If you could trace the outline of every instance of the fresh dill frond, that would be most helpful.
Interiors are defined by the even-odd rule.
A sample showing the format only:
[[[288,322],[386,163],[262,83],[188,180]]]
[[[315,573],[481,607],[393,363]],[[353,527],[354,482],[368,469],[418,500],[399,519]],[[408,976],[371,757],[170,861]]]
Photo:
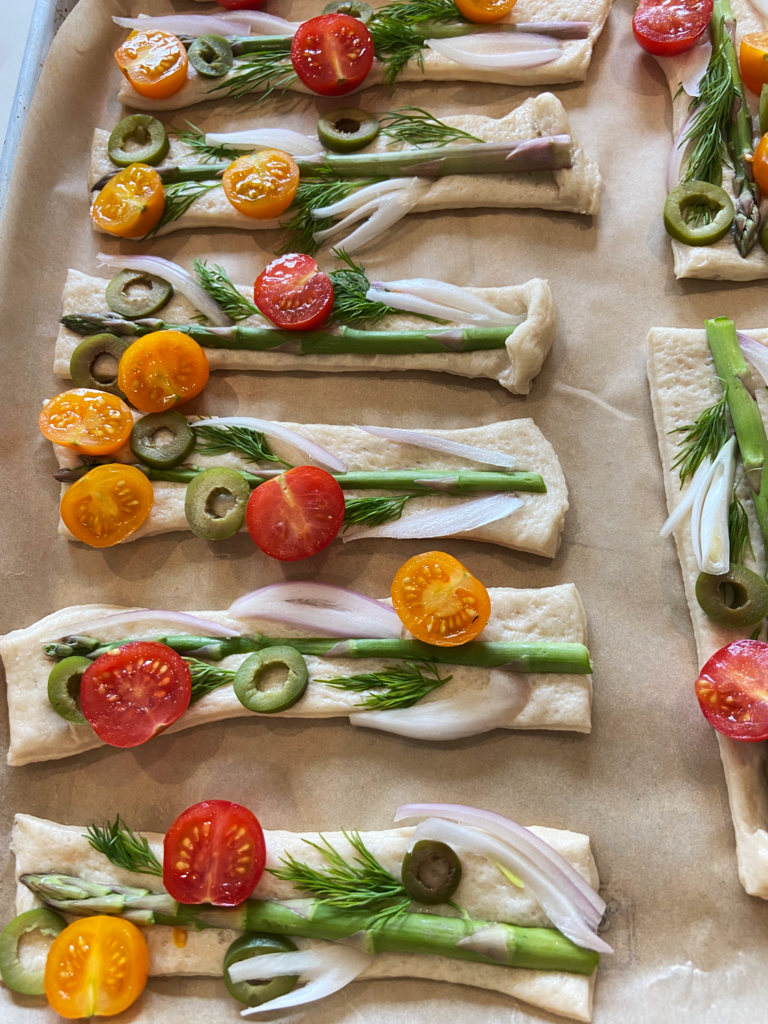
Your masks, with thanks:
[[[136,835],[120,818],[119,813],[113,823],[109,822],[102,828],[95,825],[89,826],[85,837],[93,848],[104,855],[117,867],[133,872],[162,876],[162,866],[150,847],[146,838]]]
[[[300,252],[311,256],[317,252],[319,245],[314,235],[317,231],[329,228],[333,222],[332,218],[317,220],[312,218],[312,211],[336,203],[351,194],[361,183],[327,176],[317,179],[305,179],[299,183],[293,203],[288,212],[292,214],[291,219],[285,224],[286,240],[279,253]]]
[[[437,22],[466,21],[452,0],[408,0],[408,2],[394,2],[376,10],[368,25],[374,44],[376,56],[383,66],[384,83],[393,88],[400,71],[415,58],[423,68],[423,53],[427,30],[420,32],[417,26],[423,22]]]
[[[263,92],[257,101],[262,101],[274,91],[284,93],[298,77],[285,53],[278,51],[252,53],[238,59],[228,77],[212,89],[208,93],[223,91],[226,95],[239,98],[263,86]]]
[[[346,498],[344,525],[344,533],[351,526],[358,526],[375,527],[387,522],[401,519],[405,505],[414,495],[402,494],[404,495],[352,498]]]
[[[340,261],[346,264],[346,268],[328,272],[334,287],[334,304],[332,316],[338,323],[351,324],[367,323],[370,327],[378,324],[385,316],[402,312],[382,302],[369,300],[366,296],[370,286],[370,282],[362,265],[355,263],[351,256],[343,248],[331,249],[333,255]],[[424,314],[410,313],[408,315],[436,323],[446,322]]]
[[[746,509],[734,490],[729,510],[728,524],[730,555],[730,562],[743,565],[747,549],[752,559],[754,557],[749,530],[749,523]]]
[[[440,146],[461,140],[480,142],[484,141],[467,132],[449,126],[424,109],[412,106],[405,106],[386,113],[380,119],[380,133],[401,142],[405,142],[417,147],[422,146]]]
[[[163,213],[157,225],[140,240],[143,240],[157,233],[163,226],[180,218],[198,198],[214,188],[222,186],[220,181],[209,182],[183,181],[164,186],[165,206]]]
[[[229,277],[225,269],[218,264],[208,267],[206,261],[195,258],[193,262],[193,267],[202,286],[221,307],[224,312],[234,321],[242,320],[254,315],[261,315],[257,307],[238,290]]]
[[[183,659],[189,667],[192,681],[190,703],[194,703],[216,689],[233,681],[235,676],[235,671],[214,666],[194,658],[187,657]]]
[[[374,710],[391,710],[411,707],[428,694],[451,680],[452,676],[441,677],[435,662],[406,662],[394,667],[375,672],[318,680],[332,687],[355,692],[363,692],[374,689],[382,692],[370,693],[356,706]]]
[[[692,424],[687,424],[676,428],[669,433],[681,432],[687,436],[680,444],[680,449],[672,465],[673,470],[679,470],[681,488],[688,476],[692,476],[707,457],[714,459],[727,440],[727,424],[726,420],[727,396],[724,394],[720,401],[704,410]]]
[[[180,129],[170,126],[169,133],[175,138],[189,146],[201,159],[201,163],[220,162],[226,160],[233,160],[242,155],[242,151],[228,147],[224,144],[213,145],[206,143],[206,134],[192,123],[185,119],[188,129]]]
[[[699,180],[721,186],[723,166],[729,166],[727,140],[731,122],[731,113],[734,102],[738,99],[724,44],[713,51],[706,70],[699,86],[699,95],[691,101],[690,109],[693,113],[693,122],[681,143],[693,142],[693,147],[683,177],[683,181]]]
[[[272,450],[264,434],[252,428],[233,425],[221,426],[200,424],[193,424],[196,440],[195,452],[210,456],[219,456],[235,452],[245,457],[246,461],[255,462],[264,460],[280,464],[288,468],[294,468],[291,464],[279,458]]]

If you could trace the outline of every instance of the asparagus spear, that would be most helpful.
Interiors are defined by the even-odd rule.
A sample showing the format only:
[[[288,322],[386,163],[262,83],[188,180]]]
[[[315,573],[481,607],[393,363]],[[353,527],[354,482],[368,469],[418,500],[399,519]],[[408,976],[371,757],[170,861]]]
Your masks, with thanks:
[[[406,912],[371,927],[371,913],[346,910],[314,900],[302,900],[300,913],[287,903],[249,899],[236,908],[216,908],[205,905],[176,905],[167,894],[153,894],[146,890],[93,885],[75,877],[52,875],[24,875],[21,881],[51,908],[78,915],[110,913],[120,915],[143,925],[163,924],[197,929],[224,928],[336,941],[353,936],[372,954],[389,952],[433,955],[509,967],[592,974],[599,960],[597,952],[581,949],[554,929],[530,928],[466,918]],[[482,951],[482,939],[475,946],[466,944],[470,937],[490,926],[494,929],[493,958]]]

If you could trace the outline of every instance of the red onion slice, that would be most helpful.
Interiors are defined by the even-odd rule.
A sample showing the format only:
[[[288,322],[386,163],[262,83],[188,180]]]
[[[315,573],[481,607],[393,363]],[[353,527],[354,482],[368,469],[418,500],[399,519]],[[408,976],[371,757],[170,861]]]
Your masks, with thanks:
[[[313,155],[324,151],[324,147],[316,140],[293,130],[278,128],[264,128],[235,132],[207,133],[205,137],[207,145],[224,145],[247,151],[257,151],[267,149],[277,149],[295,156]]]
[[[497,69],[530,68],[555,61],[562,56],[562,50],[557,39],[527,33],[511,34],[479,33],[455,38],[427,39],[426,45],[447,59],[463,66],[478,70]]]
[[[314,442],[281,424],[252,417],[229,416],[231,417],[214,417],[192,423],[191,427],[213,425],[222,427],[229,426],[240,426],[256,430],[268,437],[274,437],[294,446],[310,458],[329,470],[342,473],[346,471],[346,464],[331,452]]]
[[[246,36],[250,34],[250,27],[247,20],[243,19],[236,20],[228,19],[214,15],[185,14],[134,18],[113,16],[113,22],[122,27],[134,30],[159,30],[182,36],[197,37],[207,34],[215,34],[223,36]]]
[[[694,114],[687,119],[674,141],[667,160],[666,177],[666,188],[668,193],[679,184],[681,177],[681,171],[690,143],[684,140],[693,122]]]
[[[373,958],[362,951],[345,946],[330,945],[317,948],[301,950],[294,952],[265,954],[236,962],[229,969],[230,978],[234,982],[253,980],[267,980],[271,978],[296,975],[307,982],[304,986],[254,1007],[241,1010],[241,1017],[303,1005],[323,998],[344,988],[364,971]]]
[[[420,539],[450,536],[471,531],[510,515],[519,509],[523,503],[516,495],[504,492],[457,503],[445,508],[418,513],[359,532],[344,534],[343,542],[378,537],[406,539]]]
[[[698,97],[700,83],[707,69],[712,53],[712,44],[706,32],[700,42],[695,45],[682,56],[681,81],[684,90],[687,95],[693,98]]]
[[[419,430],[368,426],[359,426],[360,429],[370,434],[401,444],[407,444],[461,457],[470,461],[512,469],[516,468],[517,462],[514,456],[501,452],[480,448],[443,438],[437,437]]]
[[[149,621],[178,626],[181,633],[193,635],[236,636],[242,635],[241,631],[191,614],[153,609],[135,609],[111,614],[94,619],[85,619],[66,629],[69,635],[84,633],[88,635],[111,627]]]
[[[377,600],[347,589],[314,581],[285,581],[263,587],[236,600],[228,610],[228,615],[238,619],[258,618],[276,622],[302,629],[332,636],[372,639],[399,639],[402,635],[402,623],[392,607]]]
[[[191,302],[194,307],[208,319],[210,323],[216,326],[231,326],[233,322],[224,312],[219,305],[199,283],[186,270],[174,263],[163,258],[143,255],[135,256],[120,255],[114,256],[100,253],[96,256],[98,265],[119,269],[129,269],[154,275],[168,282]]]
[[[762,380],[764,385],[768,384],[768,348],[754,338],[740,331],[737,331],[737,336],[743,355]]]

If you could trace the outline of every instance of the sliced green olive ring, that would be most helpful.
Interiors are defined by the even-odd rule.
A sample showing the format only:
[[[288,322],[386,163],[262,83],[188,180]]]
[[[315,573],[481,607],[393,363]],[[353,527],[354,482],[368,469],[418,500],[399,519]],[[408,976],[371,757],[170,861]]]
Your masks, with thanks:
[[[106,289],[106,302],[113,311],[123,317],[133,318],[151,316],[165,306],[173,294],[173,287],[162,279],[144,272],[125,269],[109,282]]]
[[[741,565],[731,564],[728,573],[717,576],[704,573],[699,574],[696,584],[696,597],[701,608],[711,620],[727,628],[742,629],[757,625],[768,615],[768,585],[762,577]]]
[[[9,922],[0,934],[0,975],[4,983],[12,990],[27,995],[37,996],[45,994],[44,978],[45,970],[44,966],[39,970],[29,970],[22,965],[19,955],[20,942],[24,936],[36,931],[53,939],[66,927],[66,922],[60,916],[45,908],[36,908],[18,915]]]
[[[194,534],[208,540],[221,540],[233,536],[243,525],[247,503],[250,496],[250,489],[242,475],[235,470],[223,467],[217,467],[203,471],[188,484],[185,499],[185,513],[190,528]]]
[[[134,114],[121,120],[110,135],[108,143],[108,154],[112,163],[120,167],[126,167],[133,163],[156,165],[162,161],[169,151],[169,140],[163,124],[153,116],[145,114]],[[137,143],[140,148],[125,149],[128,140]]]
[[[692,181],[681,183],[669,192],[664,207],[664,223],[667,233],[676,240],[692,246],[704,246],[713,244],[726,235],[730,229],[734,219],[733,203],[727,193],[721,188],[708,182]],[[709,223],[686,222],[686,213],[693,207],[706,207],[712,215]]]
[[[131,431],[130,442],[131,451],[139,461],[154,469],[170,469],[182,463],[191,453],[195,446],[195,436],[186,418],[178,411],[168,410],[163,412],[149,414],[136,421]]]
[[[321,14],[345,14],[350,16],[356,18],[366,24],[370,21],[373,15],[373,9],[369,4],[360,0],[336,0],[325,5]]]
[[[229,947],[225,955],[223,977],[228,992],[237,1000],[247,1006],[257,1006],[290,992],[296,985],[299,979],[298,975],[279,977],[257,983],[247,981],[236,983],[231,980],[228,969],[236,962],[263,954],[291,952],[298,950],[296,944],[287,937],[270,934],[246,932],[234,941]]]
[[[379,122],[375,116],[359,108],[338,108],[318,118],[317,131],[319,140],[326,148],[336,152],[354,152],[373,142],[379,132]]]
[[[761,134],[768,133],[768,85],[763,84],[761,90],[759,105],[759,129]]]
[[[462,867],[459,857],[451,847],[439,841],[427,840],[419,840],[404,858],[401,875],[401,881],[408,895],[415,901],[428,905],[435,905],[447,902],[457,889],[462,877]]]
[[[70,375],[76,387],[100,390],[125,398],[117,384],[117,374],[119,361],[133,339],[121,338],[111,334],[105,333],[88,337],[77,345],[70,359]]]
[[[199,74],[209,78],[223,77],[233,66],[233,50],[226,38],[213,34],[207,34],[194,39],[188,50],[188,59]]]
[[[56,664],[51,671],[48,680],[48,699],[53,709],[64,719],[75,724],[87,725],[88,723],[77,702],[79,697],[81,680],[84,672],[92,663],[89,659],[78,656],[72,656],[64,659]]]
[[[291,707],[300,699],[308,684],[308,673],[306,663],[302,655],[291,647],[274,647],[252,654],[242,663],[236,673],[233,684],[235,694],[241,703],[251,711],[266,714],[279,712]],[[287,676],[281,686],[263,690],[259,689],[259,683],[265,671],[272,666],[284,666],[287,670]]]

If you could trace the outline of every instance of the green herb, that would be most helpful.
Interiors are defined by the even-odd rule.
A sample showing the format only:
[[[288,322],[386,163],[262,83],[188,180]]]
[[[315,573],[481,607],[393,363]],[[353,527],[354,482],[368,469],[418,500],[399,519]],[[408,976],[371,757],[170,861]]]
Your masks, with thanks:
[[[425,37],[414,26],[426,21],[437,22],[464,21],[453,0],[411,0],[404,3],[391,3],[375,11],[368,25],[373,40],[377,59],[382,63],[384,83],[393,87],[400,72],[411,60],[416,59],[422,68]]]
[[[279,458],[272,450],[264,434],[254,429],[235,425],[223,426],[207,425],[203,424],[193,424],[197,442],[195,451],[200,454],[212,456],[226,455],[231,452],[236,452],[244,456],[248,462],[257,462],[263,460],[278,463],[289,468],[293,468],[291,464]]]
[[[708,66],[699,86],[699,95],[691,101],[690,109],[695,112],[693,122],[680,145],[690,141],[694,143],[683,177],[684,181],[706,181],[718,186],[722,186],[722,171],[724,166],[729,166],[727,140],[731,119],[731,108],[737,96],[724,46],[720,46],[713,50]]]
[[[672,465],[672,470],[679,469],[681,488],[688,476],[692,476],[707,457],[714,459],[727,440],[726,407],[727,409],[726,394],[721,400],[703,411],[694,422],[674,429],[671,433],[681,432],[686,435],[675,460]]]
[[[732,501],[729,508],[728,528],[729,532],[730,562],[744,565],[745,554],[747,549],[753,559],[754,557],[749,530],[749,523],[746,510],[734,490]]]
[[[414,146],[440,146],[463,139],[478,142],[482,140],[458,128],[452,128],[422,108],[407,106],[389,112],[380,119],[381,134]]]
[[[164,186],[165,206],[164,211],[157,225],[141,239],[142,241],[158,232],[163,226],[176,220],[183,216],[194,202],[200,197],[212,189],[220,186],[222,182],[216,181],[211,183],[191,181],[184,181]]]
[[[216,667],[194,658],[188,657],[184,659],[189,667],[192,681],[190,703],[194,703],[209,693],[222,686],[231,683],[234,679],[235,671]]]
[[[178,129],[171,126],[169,130],[174,137],[188,146],[200,157],[202,163],[217,162],[235,159],[242,155],[242,151],[228,147],[224,144],[213,145],[205,142],[206,134],[186,119],[189,129]]]
[[[297,252],[313,255],[319,247],[315,235],[317,231],[329,228],[334,223],[332,218],[317,220],[312,218],[312,211],[330,205],[347,197],[359,186],[368,182],[343,181],[335,176],[327,175],[318,179],[306,179],[300,182],[292,205],[289,211],[293,215],[285,225],[286,241],[279,253]]]
[[[118,813],[114,823],[107,822],[106,826],[102,828],[92,824],[88,829],[86,837],[93,848],[107,857],[115,866],[129,871],[163,876],[162,866],[150,848],[147,839],[136,835],[120,818]]]
[[[274,91],[285,92],[298,77],[284,52],[268,52],[251,53],[236,62],[231,72],[225,80],[210,90],[210,94],[222,90],[227,95],[239,98],[263,86],[263,91],[258,101],[263,100]]]
[[[404,494],[391,496],[347,498],[346,503],[344,522],[344,533],[351,526],[362,525],[370,528],[378,526],[389,521],[401,519],[405,503],[415,495]]]
[[[261,315],[257,307],[239,292],[231,280],[224,268],[217,264],[208,267],[206,261],[195,258],[193,262],[193,267],[202,286],[221,307],[226,314],[234,321],[239,321],[254,315]]]
[[[355,263],[352,257],[343,248],[332,250],[333,255],[346,265],[347,269],[334,270],[329,273],[334,289],[333,319],[343,324],[355,324],[366,323],[370,326],[375,326],[387,315],[401,313],[383,302],[369,300],[365,297],[371,285],[363,266]],[[444,323],[445,321],[423,314],[412,313],[408,314],[435,323]]]
[[[389,669],[376,672],[318,680],[332,687],[355,692],[363,692],[377,688],[383,692],[368,694],[364,700],[357,706],[375,710],[391,710],[411,707],[428,694],[451,680],[452,676],[441,677],[435,662],[406,662]]]

